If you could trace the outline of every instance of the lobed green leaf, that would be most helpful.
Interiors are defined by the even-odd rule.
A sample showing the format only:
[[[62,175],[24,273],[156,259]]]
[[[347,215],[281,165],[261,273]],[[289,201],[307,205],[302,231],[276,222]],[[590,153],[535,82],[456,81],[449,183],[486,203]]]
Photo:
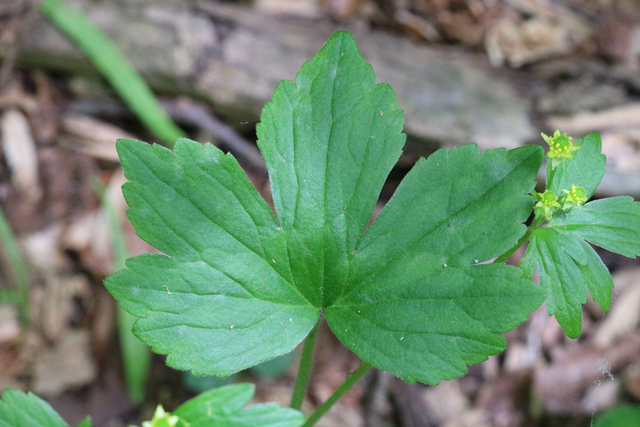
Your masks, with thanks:
[[[574,209],[568,213],[553,220],[549,225],[565,234],[577,237],[588,241],[596,245],[628,257],[634,257],[640,255],[640,203],[634,202],[631,197],[622,196],[596,200],[588,203],[579,210]]]
[[[532,278],[537,267],[539,274],[540,285],[549,291],[546,302],[547,309],[550,315],[554,315],[569,337],[574,338],[580,336],[582,321],[581,304],[585,303],[587,298],[586,294],[587,290],[604,311],[608,310],[611,302],[611,294],[614,284],[607,268],[592,247],[580,237],[556,228],[541,227],[536,230],[533,235],[526,253],[521,262],[521,267],[527,277]]]
[[[515,327],[544,300],[544,291],[522,278],[518,268],[498,265],[474,265],[495,257],[514,245],[526,230],[523,224],[534,206],[529,194],[542,160],[542,149],[536,146],[480,153],[475,145],[439,151],[413,168],[382,212],[367,231],[367,226],[386,177],[400,154],[405,137],[402,133],[403,115],[388,84],[375,84],[375,77],[348,33],[337,32],[311,61],[304,64],[294,82],[281,82],[263,112],[257,136],[269,170],[277,221],[233,158],[212,147],[185,140],[177,142],[175,152],[129,140],[119,141],[118,148],[128,180],[123,190],[130,206],[129,217],[141,237],[167,255],[147,254],[129,260],[127,268],[106,280],[107,287],[127,311],[140,318],[133,331],[158,352],[168,354],[168,364],[200,374],[227,375],[291,350],[306,336],[323,312],[337,337],[363,359],[408,381],[436,382],[464,374],[467,364],[476,363],[506,348],[501,333]]]
[[[540,289],[522,278],[519,269],[501,265],[484,265],[470,266],[497,256],[515,244],[525,231],[523,223],[531,212],[533,201],[527,194],[533,189],[535,175],[543,159],[540,147],[531,146],[509,151],[493,150],[479,154],[477,146],[467,145],[447,152],[442,150],[419,162],[405,178],[393,197],[363,237],[354,254],[348,285],[334,291],[339,297],[324,312],[328,322],[337,337],[362,359],[409,382],[419,381],[437,385],[440,378],[449,379],[466,374],[466,365],[480,362],[504,349],[506,345],[500,333],[512,329],[527,318],[527,314],[541,304],[545,295]]]
[[[399,157],[405,141],[405,135],[401,133],[403,126],[403,112],[399,109],[392,89],[386,84],[376,84],[373,71],[360,54],[351,35],[345,32],[337,32],[310,62],[305,62],[294,82],[282,81],[275,90],[272,101],[265,105],[257,130],[260,148],[267,164],[278,221],[286,236],[294,281],[302,294],[318,307],[326,305],[333,291],[324,284],[340,284],[348,271],[348,255],[364,232],[387,175]]]
[[[539,274],[541,287],[550,290],[546,302],[548,313],[554,315],[569,337],[575,338],[579,336],[582,322],[581,305],[586,302],[587,289],[594,300],[598,302],[603,311],[607,311],[610,305],[613,282],[607,268],[587,241],[611,251],[630,257],[640,255],[640,204],[629,197],[614,197],[589,202],[580,209],[574,209],[553,219],[547,226],[536,229],[521,264],[526,276],[532,278],[537,267]]]
[[[541,286],[549,291],[546,303],[549,314],[554,315],[568,336],[575,338],[580,334],[582,321],[581,304],[586,302],[587,290],[605,312],[610,307],[613,282],[607,268],[588,242],[629,257],[640,255],[640,204],[629,197],[613,197],[589,202],[584,206],[555,214],[546,226],[535,230],[521,266],[527,277],[531,278],[538,269]],[[594,132],[583,138],[579,138],[575,144],[579,149],[574,152],[574,158],[563,161],[554,169],[547,167],[547,189],[557,194],[574,186],[583,187],[588,199],[598,186],[605,172],[605,156],[601,154],[600,136]]]
[[[162,147],[131,140],[120,140],[117,145],[126,176],[131,182],[122,187],[129,207],[128,215],[139,236],[168,255],[146,254],[127,260],[127,268],[109,277],[104,283],[124,309],[139,318],[133,332],[157,352],[169,355],[167,363],[177,368],[193,370],[194,374],[226,376],[291,351],[308,333],[319,317],[319,313],[292,284],[283,234],[277,227],[271,210],[253,187],[235,159],[209,144],[203,146],[188,140],[178,140],[174,153]]]

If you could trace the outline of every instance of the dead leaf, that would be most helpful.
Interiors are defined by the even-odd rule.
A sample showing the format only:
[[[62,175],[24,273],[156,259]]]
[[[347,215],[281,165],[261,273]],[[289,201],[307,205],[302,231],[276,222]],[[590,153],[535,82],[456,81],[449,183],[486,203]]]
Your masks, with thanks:
[[[548,410],[554,413],[575,415],[591,413],[585,408],[582,398],[586,390],[598,381],[603,382],[614,378],[613,373],[623,368],[633,361],[640,350],[640,335],[634,334],[619,341],[617,345],[606,351],[597,348],[590,343],[579,344],[563,352],[559,350],[555,352],[556,356],[548,366],[538,369],[534,373],[533,390],[537,398],[543,402]]]
[[[294,15],[309,18],[317,18],[321,16],[319,5],[317,0],[256,0],[254,7],[258,10],[268,14],[273,14]]]
[[[44,296],[41,309],[42,315],[42,330],[48,340],[55,342],[58,341],[63,334],[67,331],[73,312],[73,298],[77,295],[82,294],[88,286],[87,280],[84,276],[67,274],[61,274],[58,272],[50,272],[45,278],[45,287]]]
[[[517,68],[525,64],[531,63],[560,54],[568,53],[591,36],[592,30],[588,22],[573,12],[555,3],[541,2],[530,0],[511,0],[507,2],[512,8],[512,13],[504,14],[493,27],[488,30],[485,39],[485,46],[490,62],[496,66],[506,65]]]
[[[638,359],[635,363],[630,364],[625,370],[624,375],[625,389],[632,395],[637,399],[640,400],[640,355]]]
[[[2,116],[1,133],[2,131],[2,144],[3,152],[11,173],[11,181],[16,188],[31,204],[35,204],[42,196],[42,189],[39,182],[38,173],[38,166],[35,143],[31,134],[30,126],[26,117],[23,113],[16,109],[9,109]]]
[[[549,123],[552,128],[558,128],[570,134],[585,134],[592,131],[598,131],[607,129],[634,128],[640,128],[640,103],[629,103],[624,105],[596,112],[584,112],[568,117],[558,116],[549,118]]]
[[[95,378],[96,370],[90,355],[90,333],[85,330],[71,330],[64,334],[60,341],[53,347],[41,352],[37,357],[34,367],[33,391],[40,395],[56,395],[68,389],[77,388],[92,382]]]
[[[468,399],[461,388],[459,381],[453,380],[449,381],[442,381],[438,387],[427,387],[422,391],[421,396],[429,413],[432,420],[438,424],[440,424],[460,413],[468,409],[469,405]]]
[[[88,116],[72,113],[63,115],[61,124],[62,129],[68,135],[60,136],[60,144],[66,148],[91,156],[95,158],[112,162],[119,163],[119,159],[117,153],[115,144],[117,139],[124,138],[129,138],[136,139],[133,135],[116,126],[107,123]]]
[[[18,315],[18,311],[16,307],[12,305],[0,305],[0,345],[15,344],[20,337],[21,330]]]
[[[620,338],[636,330],[640,320],[640,269],[635,269],[626,271],[613,277],[616,290],[623,289],[614,294],[614,299],[611,308],[606,315],[601,325],[598,329],[594,337],[593,342],[598,348],[607,349],[611,347]],[[624,281],[624,285],[620,284]]]

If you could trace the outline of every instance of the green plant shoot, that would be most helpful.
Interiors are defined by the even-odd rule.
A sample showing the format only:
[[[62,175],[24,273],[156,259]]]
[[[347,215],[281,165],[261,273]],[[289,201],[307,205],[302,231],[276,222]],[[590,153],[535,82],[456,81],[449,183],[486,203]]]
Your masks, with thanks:
[[[583,138],[579,138],[573,146],[572,139],[563,134],[564,142],[562,153],[575,153],[547,170],[547,187],[544,193],[538,193],[534,222],[535,230],[531,235],[531,240],[521,266],[526,276],[531,278],[537,268],[541,286],[548,291],[546,306],[550,315],[554,315],[569,337],[575,338],[579,336],[582,324],[582,314],[581,305],[587,301],[587,290],[605,312],[610,306],[613,281],[607,268],[589,243],[629,257],[640,255],[640,204],[629,197],[616,197],[597,200],[586,203],[593,194],[605,173],[605,156],[601,154],[600,136],[594,132]],[[558,159],[557,140],[551,144],[548,156],[551,160]],[[562,194],[557,200],[551,198],[557,194]],[[561,133],[556,130],[554,138]]]

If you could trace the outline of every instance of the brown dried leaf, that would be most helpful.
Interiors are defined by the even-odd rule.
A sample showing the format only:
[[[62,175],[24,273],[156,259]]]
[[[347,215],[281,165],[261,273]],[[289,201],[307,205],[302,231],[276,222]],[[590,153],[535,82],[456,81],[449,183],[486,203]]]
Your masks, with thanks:
[[[90,355],[90,333],[85,330],[67,331],[55,346],[38,354],[34,367],[33,392],[42,395],[55,395],[71,388],[76,388],[92,382],[95,378],[96,370]]]
[[[534,374],[534,392],[538,399],[545,403],[548,410],[555,413],[570,414],[580,414],[591,413],[585,409],[582,399],[585,391],[598,381],[603,382],[614,378],[611,373],[623,368],[634,360],[640,351],[640,334],[624,337],[617,345],[606,351],[601,350],[589,343],[580,344],[568,350],[546,367],[537,370]]]
[[[620,338],[636,330],[640,320],[640,269],[634,269],[613,276],[616,291],[611,308],[598,329],[594,337],[593,342],[598,348],[605,349],[611,348],[614,343]]]
[[[11,180],[16,188],[30,203],[35,204],[42,196],[42,189],[39,182],[38,175],[38,164],[35,143],[31,134],[30,126],[26,117],[22,112],[16,109],[10,109],[2,115],[1,131],[2,135],[2,146],[3,152],[11,173]]]
[[[72,113],[63,115],[61,124],[63,131],[70,135],[60,138],[61,144],[65,147],[98,159],[119,163],[119,159],[116,150],[115,143],[117,139],[124,138],[135,138],[134,136],[118,127],[88,116]]]
[[[317,0],[257,0],[254,5],[257,10],[269,14],[294,15],[309,18],[317,18],[321,16],[319,5]]]

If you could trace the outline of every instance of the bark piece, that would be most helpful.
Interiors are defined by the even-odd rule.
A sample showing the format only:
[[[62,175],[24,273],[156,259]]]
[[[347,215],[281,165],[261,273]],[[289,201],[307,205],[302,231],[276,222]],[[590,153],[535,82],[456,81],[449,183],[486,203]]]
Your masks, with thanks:
[[[265,16],[237,6],[200,1],[196,10],[179,1],[96,2],[87,0],[72,0],[72,4],[87,14],[92,21],[106,31],[156,90],[187,93],[210,103],[219,114],[232,122],[254,120],[280,80],[293,78],[303,62],[309,59],[339,27],[325,21]],[[462,52],[453,53],[415,44],[407,39],[376,31],[366,31],[352,28],[353,33],[363,54],[372,65],[380,81],[386,81],[392,85],[406,114],[406,130],[411,136],[448,145],[476,142],[484,149],[504,146],[512,149],[533,137],[528,115],[528,102],[519,95],[508,80],[492,69],[481,56]],[[21,57],[24,64],[53,67],[69,72],[92,69],[81,54],[48,23],[40,20],[27,35]]]

